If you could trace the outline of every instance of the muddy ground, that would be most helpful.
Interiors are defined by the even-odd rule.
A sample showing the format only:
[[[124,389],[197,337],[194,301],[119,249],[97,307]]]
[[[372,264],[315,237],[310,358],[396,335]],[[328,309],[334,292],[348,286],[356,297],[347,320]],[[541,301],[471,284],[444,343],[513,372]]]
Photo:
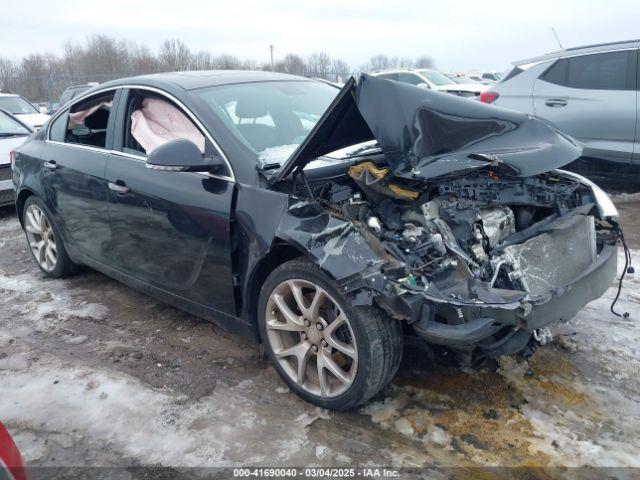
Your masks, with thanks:
[[[187,467],[192,466],[281,465],[460,467],[455,477],[477,477],[475,466],[523,467],[640,466],[640,274],[626,283],[618,309],[632,313],[630,319],[615,318],[608,311],[615,289],[583,309],[575,320],[555,328],[554,343],[541,348],[527,364],[506,357],[493,367],[469,374],[447,366],[446,357],[432,361],[420,350],[408,349],[396,381],[366,407],[351,413],[333,413],[312,407],[287,390],[268,363],[260,359],[258,346],[209,324],[149,298],[89,269],[67,281],[46,279],[32,261],[13,209],[0,209],[0,418],[14,437],[28,464],[32,467],[106,465]],[[640,203],[627,201],[619,204],[630,245],[640,267]],[[135,473],[124,471],[119,478],[137,478]],[[571,470],[560,469],[553,474],[570,474]]]

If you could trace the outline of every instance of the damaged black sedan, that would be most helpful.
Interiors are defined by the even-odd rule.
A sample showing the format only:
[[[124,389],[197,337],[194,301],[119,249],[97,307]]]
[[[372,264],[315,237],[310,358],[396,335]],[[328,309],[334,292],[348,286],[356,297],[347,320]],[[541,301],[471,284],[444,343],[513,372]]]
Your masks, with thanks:
[[[452,351],[461,365],[473,365],[486,358],[515,353],[531,354],[551,323],[571,319],[584,305],[602,295],[616,275],[618,229],[616,208],[604,192],[583,177],[556,169],[580,157],[581,145],[534,117],[366,75],[349,80],[340,91],[329,85],[298,77],[262,72],[199,72],[151,75],[102,84],[60,110],[42,130],[15,152],[13,170],[19,216],[35,261],[48,276],[63,277],[85,264],[177,307],[259,340],[287,385],[306,400],[331,409],[356,408],[382,389],[396,374],[407,337]]]

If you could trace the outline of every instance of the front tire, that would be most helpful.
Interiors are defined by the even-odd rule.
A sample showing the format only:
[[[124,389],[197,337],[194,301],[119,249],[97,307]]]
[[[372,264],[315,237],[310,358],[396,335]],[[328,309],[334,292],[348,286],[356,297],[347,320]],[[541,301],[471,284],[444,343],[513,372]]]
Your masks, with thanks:
[[[78,266],[72,262],[68,256],[59,230],[51,218],[50,214],[41,200],[34,196],[30,196],[25,202],[23,210],[23,223],[30,252],[35,262],[46,275],[52,278],[60,278],[68,276],[78,271]]]
[[[294,259],[279,266],[267,278],[261,290],[258,309],[258,318],[261,338],[266,351],[276,370],[290,388],[305,400],[321,407],[336,410],[353,409],[365,403],[389,383],[397,371],[402,357],[403,345],[401,322],[388,319],[376,306],[356,307],[334,286],[335,282],[316,265],[305,259]]]

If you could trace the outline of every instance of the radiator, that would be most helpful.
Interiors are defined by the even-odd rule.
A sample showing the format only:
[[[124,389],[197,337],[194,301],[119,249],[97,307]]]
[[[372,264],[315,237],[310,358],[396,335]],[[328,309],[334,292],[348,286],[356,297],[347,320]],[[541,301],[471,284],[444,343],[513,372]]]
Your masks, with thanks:
[[[533,297],[544,295],[550,291],[565,287],[596,260],[596,244],[594,220],[593,216],[576,215],[564,221],[559,227],[548,233],[544,233],[521,244],[506,247],[502,258],[513,267],[510,278],[519,280],[525,290]]]

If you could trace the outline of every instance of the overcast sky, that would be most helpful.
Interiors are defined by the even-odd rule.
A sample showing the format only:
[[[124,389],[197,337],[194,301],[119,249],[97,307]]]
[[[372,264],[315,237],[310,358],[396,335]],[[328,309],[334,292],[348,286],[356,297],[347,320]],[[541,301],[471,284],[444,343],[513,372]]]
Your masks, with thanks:
[[[163,39],[176,36],[186,42],[192,50],[207,49],[215,53],[227,53],[265,63],[269,57],[268,45],[274,44],[276,60],[288,52],[306,55],[316,51],[326,51],[329,55],[342,58],[355,68],[365,63],[371,55],[378,53],[403,57],[432,56],[441,70],[490,69],[503,70],[513,61],[558,49],[550,27],[555,27],[565,47],[591,43],[640,38],[640,5],[638,0],[611,1],[547,0],[520,2],[512,0],[472,1],[460,0],[431,2],[423,0],[377,1],[351,0],[321,0],[311,3],[298,0],[259,1],[155,0],[2,0],[0,19],[0,56],[16,57],[35,52],[51,51],[59,53],[65,40],[81,41],[93,33],[102,33],[144,43],[155,52]]]

